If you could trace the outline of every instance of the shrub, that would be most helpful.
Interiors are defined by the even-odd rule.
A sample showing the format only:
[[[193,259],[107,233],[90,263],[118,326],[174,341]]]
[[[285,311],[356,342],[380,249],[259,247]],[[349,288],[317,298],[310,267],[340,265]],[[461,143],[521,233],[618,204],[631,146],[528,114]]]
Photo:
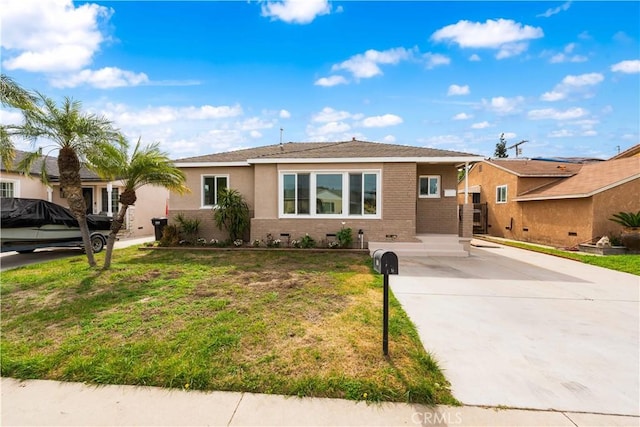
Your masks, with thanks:
[[[239,239],[242,239],[250,224],[250,215],[248,205],[241,194],[237,190],[229,189],[223,189],[218,194],[218,203],[214,208],[214,219],[217,227],[221,230],[224,228],[229,234],[230,239],[234,242]]]
[[[619,224],[625,227],[634,228],[640,227],[640,210],[636,213],[632,212],[621,212],[614,214],[610,220]]]
[[[165,246],[163,247],[172,246],[177,246],[180,241],[180,232],[178,226],[171,224],[173,225],[168,225],[163,228],[162,232],[162,236],[159,242],[159,246]]]
[[[312,248],[316,246],[316,243],[314,239],[307,233],[305,236],[300,239],[299,244],[301,248]]]
[[[347,228],[343,227],[336,233],[336,237],[339,245],[340,247],[347,248],[351,246],[353,239],[352,233],[352,229],[347,227]]]
[[[196,218],[192,219],[187,217],[185,217],[181,212],[174,217],[184,235],[184,239],[187,243],[191,244],[195,244],[196,242],[200,224],[200,220]]]

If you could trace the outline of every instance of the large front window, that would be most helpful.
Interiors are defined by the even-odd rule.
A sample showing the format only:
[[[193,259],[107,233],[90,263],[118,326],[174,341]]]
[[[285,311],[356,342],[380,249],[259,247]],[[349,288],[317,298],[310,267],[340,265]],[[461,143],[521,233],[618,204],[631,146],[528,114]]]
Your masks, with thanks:
[[[376,216],[380,210],[378,204],[379,172],[288,172],[281,175],[281,189],[280,193],[281,215],[286,216],[314,216],[323,217]]]
[[[202,207],[212,207],[218,204],[218,196],[220,192],[224,189],[228,188],[228,176],[224,175],[216,175],[212,176],[202,176]]]

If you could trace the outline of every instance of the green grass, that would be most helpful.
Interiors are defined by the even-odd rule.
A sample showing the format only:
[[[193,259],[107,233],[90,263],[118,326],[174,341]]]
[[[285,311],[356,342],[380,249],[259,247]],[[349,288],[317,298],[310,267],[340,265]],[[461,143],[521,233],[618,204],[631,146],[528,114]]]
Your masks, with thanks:
[[[111,271],[90,271],[83,256],[8,271],[2,274],[1,295],[2,311],[1,376],[113,384],[147,385],[206,390],[223,390],[340,398],[373,401],[401,401],[434,404],[456,404],[447,382],[434,359],[424,350],[415,329],[395,298],[391,298],[389,359],[382,356],[382,278],[372,272],[367,254],[342,252],[272,251],[141,251],[131,248],[118,251]]]
[[[491,241],[508,246],[529,250],[561,257],[609,269],[628,273],[636,275],[640,275],[640,255],[613,255],[603,256],[577,253],[572,251],[568,251],[537,245],[505,240],[494,240],[489,237],[482,237],[483,240]]]

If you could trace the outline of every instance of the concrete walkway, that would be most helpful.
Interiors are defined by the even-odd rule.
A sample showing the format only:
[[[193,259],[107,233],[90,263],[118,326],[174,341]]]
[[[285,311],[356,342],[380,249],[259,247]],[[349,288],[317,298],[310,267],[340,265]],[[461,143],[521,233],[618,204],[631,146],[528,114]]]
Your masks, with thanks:
[[[183,391],[148,387],[120,386],[91,386],[75,383],[35,380],[21,382],[3,377],[1,384],[2,412],[0,421],[3,426],[259,426],[538,426],[638,426],[639,418],[567,412],[512,410],[472,407],[453,407],[441,406],[433,408],[421,405],[384,403],[370,404],[337,399],[302,398],[243,393]]]
[[[399,275],[390,277],[391,288],[415,324],[425,348],[435,356],[452,385],[452,392],[463,404],[499,406],[639,416],[640,412],[640,331],[640,277],[592,266],[569,260],[500,245],[496,248],[473,248],[469,258],[400,258]]]

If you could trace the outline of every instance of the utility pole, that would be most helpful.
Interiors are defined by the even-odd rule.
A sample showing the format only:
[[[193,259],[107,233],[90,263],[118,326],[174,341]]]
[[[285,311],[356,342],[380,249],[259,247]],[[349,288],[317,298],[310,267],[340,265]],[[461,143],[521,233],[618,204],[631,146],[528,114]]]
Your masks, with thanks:
[[[510,149],[515,148],[515,149],[516,159],[520,153],[521,154],[522,154],[522,150],[519,146],[529,141],[527,140],[523,140],[507,148]]]

